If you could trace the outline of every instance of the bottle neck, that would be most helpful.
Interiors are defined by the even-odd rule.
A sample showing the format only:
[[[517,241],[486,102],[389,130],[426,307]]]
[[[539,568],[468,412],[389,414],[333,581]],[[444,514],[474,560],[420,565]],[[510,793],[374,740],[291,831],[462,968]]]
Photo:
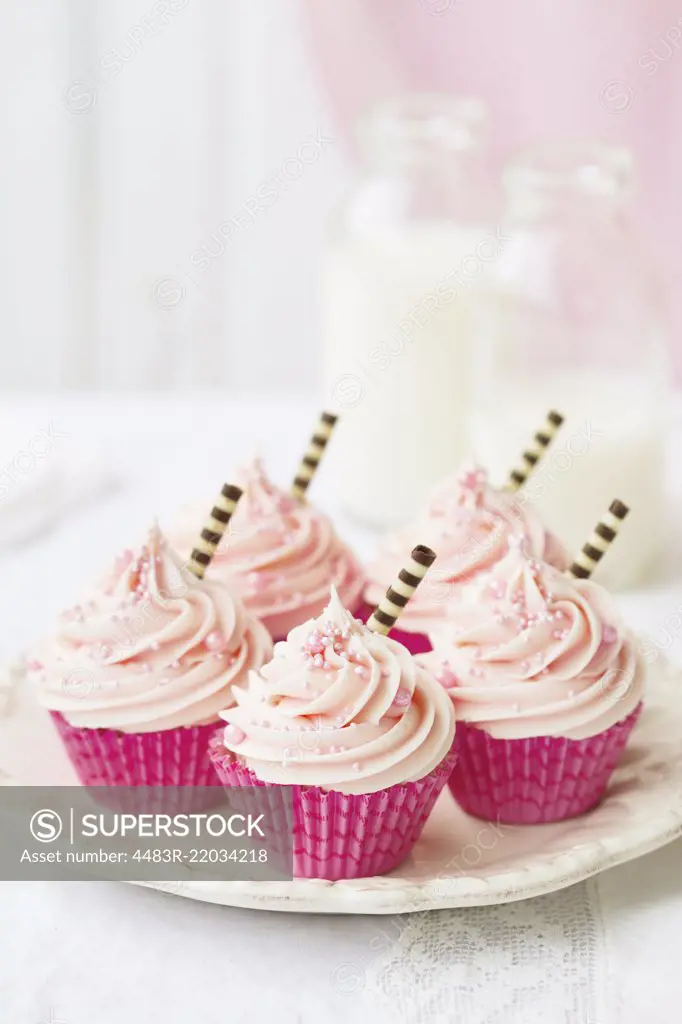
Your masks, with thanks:
[[[423,148],[413,146],[378,147],[365,153],[364,167],[369,174],[399,175],[430,178],[434,179],[439,178],[462,177],[482,164],[481,150],[476,147],[455,151],[445,149]]]
[[[494,187],[481,152],[473,148],[464,152],[444,152],[405,150],[376,152],[365,163],[362,176],[366,188],[378,202],[391,201],[396,209],[408,210],[412,217],[434,220],[449,219],[465,220],[487,218],[499,206]]]
[[[577,144],[556,145],[547,143],[532,147],[524,158],[518,160],[507,168],[504,177],[509,209],[513,215],[520,218],[551,217],[555,215],[574,216],[591,219],[617,217],[630,199],[632,183],[632,159],[627,150],[596,144],[589,145]]]
[[[372,173],[414,175],[434,178],[458,173],[480,159],[485,121],[485,109],[479,101],[436,94],[407,94],[378,105],[361,120],[358,127],[358,136],[368,169]]]

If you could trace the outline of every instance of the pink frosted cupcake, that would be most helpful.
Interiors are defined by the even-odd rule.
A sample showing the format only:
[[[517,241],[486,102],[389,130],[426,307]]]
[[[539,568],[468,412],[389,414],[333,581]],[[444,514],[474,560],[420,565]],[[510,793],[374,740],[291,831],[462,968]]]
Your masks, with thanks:
[[[117,559],[111,574],[89,602],[61,615],[57,632],[36,672],[42,702],[50,711],[83,785],[112,786],[163,785],[200,786],[218,784],[208,754],[208,742],[220,726],[219,711],[233,702],[233,685],[245,682],[249,670],[259,668],[271,655],[271,642],[266,630],[219,581],[200,581],[183,568],[180,558],[171,550],[156,527],[137,556],[129,550]]]
[[[272,484],[266,475],[260,460],[255,461],[236,478],[244,492],[229,527],[212,561],[209,576],[228,583],[238,591],[246,607],[263,622],[275,640],[283,639],[293,627],[319,614],[325,608],[331,584],[335,586],[344,605],[354,611],[358,609],[365,580],[361,567],[353,554],[337,535],[328,517],[308,503],[298,500]],[[189,555],[205,511],[204,505],[187,509],[170,531],[170,536],[180,552]]]
[[[469,589],[458,607],[456,619],[432,638],[435,651],[423,658],[453,699],[458,722],[456,749],[460,757],[449,784],[463,809],[479,817],[513,823],[532,823],[562,820],[586,812],[600,800],[642,707],[644,671],[634,640],[622,624],[610,595],[599,584],[567,576],[525,554],[522,544],[512,541],[508,554],[488,576]]]
[[[396,642],[372,632],[352,617],[333,591],[329,605],[320,617],[293,630],[286,641],[276,645],[274,659],[258,673],[252,673],[247,686],[235,688],[236,705],[221,715],[227,722],[222,743],[215,742],[213,757],[225,786],[293,786],[294,836],[294,873],[300,877],[335,879],[385,874],[407,857],[452,769],[455,724],[452,706],[444,689]]]
[[[524,538],[530,555],[564,569],[569,562],[566,552],[556,538],[545,529],[538,517],[519,492],[498,490],[489,485],[485,472],[475,467],[445,481],[436,489],[421,517],[413,526],[394,532],[387,537],[367,572],[370,581],[364,595],[368,606],[377,605],[417,538],[435,549],[439,553],[434,566],[400,618],[400,629],[390,633],[415,654],[431,650],[430,634],[440,629],[454,615],[465,587],[492,568],[507,554],[510,537]]]

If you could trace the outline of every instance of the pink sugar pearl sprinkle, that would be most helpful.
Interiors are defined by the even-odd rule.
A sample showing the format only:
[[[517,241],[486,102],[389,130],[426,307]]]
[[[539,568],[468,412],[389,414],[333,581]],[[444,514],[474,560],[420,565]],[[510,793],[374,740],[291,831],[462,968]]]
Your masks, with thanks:
[[[237,745],[241,743],[245,740],[246,736],[245,732],[238,727],[232,724],[228,724],[225,729],[224,737],[226,742],[232,744]]]
[[[209,651],[216,652],[221,652],[225,650],[227,646],[227,640],[221,632],[217,630],[213,630],[205,637],[205,645]]]
[[[439,673],[436,677],[437,681],[445,688],[453,687],[459,684],[459,680],[456,674],[450,669],[449,665],[445,664]]]

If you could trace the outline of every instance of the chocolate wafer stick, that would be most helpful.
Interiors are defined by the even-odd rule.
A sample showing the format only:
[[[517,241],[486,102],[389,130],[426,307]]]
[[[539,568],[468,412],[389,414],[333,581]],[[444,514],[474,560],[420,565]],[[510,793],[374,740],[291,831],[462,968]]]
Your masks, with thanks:
[[[316,472],[337,421],[338,416],[323,411],[318,422],[291,488],[293,495],[297,498],[303,500],[311,480]]]
[[[590,576],[615,538],[619,528],[629,511],[629,507],[619,500],[614,500],[605,514],[600,520],[586,543],[568,570],[569,574],[577,578],[584,579]]]
[[[393,626],[436,558],[435,552],[426,546],[418,545],[412,550],[410,560],[405,568],[401,570],[396,580],[388,589],[383,599],[367,621],[368,628],[377,633],[386,635]]]
[[[187,567],[197,578],[202,579],[212,559],[243,492],[239,487],[225,483],[187,563]]]
[[[548,414],[542,427],[534,436],[532,445],[522,453],[521,462],[511,473],[507,487],[512,490],[517,490],[523,486],[558,431],[564,420],[564,416],[552,409]]]

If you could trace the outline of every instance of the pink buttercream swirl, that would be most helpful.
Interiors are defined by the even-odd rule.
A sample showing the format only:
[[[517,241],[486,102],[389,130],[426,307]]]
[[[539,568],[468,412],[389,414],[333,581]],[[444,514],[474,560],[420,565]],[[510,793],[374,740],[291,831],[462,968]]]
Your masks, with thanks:
[[[49,709],[61,712],[72,725],[89,728],[110,728],[128,732],[148,732],[215,721],[220,710],[232,701],[232,685],[245,681],[249,670],[258,669],[271,654],[272,643],[264,627],[220,581],[200,581],[189,572],[155,527],[137,556],[130,550],[117,558],[101,589],[85,604],[64,613],[37,676],[43,702]]]
[[[404,563],[406,555],[416,543],[426,543],[439,554],[426,578],[411,600],[400,620],[400,628],[412,632],[430,633],[457,611],[457,604],[465,587],[505,557],[510,537],[523,537],[531,554],[563,569],[570,563],[567,554],[556,538],[547,532],[523,494],[498,490],[489,485],[485,471],[476,467],[461,472],[459,476],[446,480],[436,489],[418,522],[412,526],[392,533],[386,538],[368,571],[370,582],[365,592],[367,602],[376,606]]]
[[[283,638],[296,625],[318,614],[324,609],[331,585],[335,586],[343,603],[352,610],[358,606],[364,584],[364,574],[354,555],[337,535],[328,517],[306,502],[301,502],[275,486],[267,477],[259,459],[255,461],[235,478],[244,492],[210,569],[212,577],[231,582],[237,588],[246,606],[258,616],[276,639]],[[170,535],[182,553],[189,554],[208,509],[191,506],[171,530]]]
[[[221,715],[227,722],[224,743],[262,782],[309,785],[351,794],[369,793],[425,777],[441,762],[452,746],[455,726],[452,705],[445,691],[424,668],[420,667],[401,644],[372,632],[345,610],[334,591],[329,604],[322,616],[292,630],[286,642],[277,643],[273,660],[258,673],[251,673],[247,687],[235,687],[236,705]]]
[[[466,591],[455,618],[430,637],[435,650],[420,660],[432,670],[452,698],[458,719],[475,724],[496,738],[511,739],[555,735],[580,740],[597,734],[628,716],[643,698],[644,666],[630,632],[623,626],[610,596],[601,586],[588,580],[576,580],[526,554],[523,543],[512,538],[507,556],[495,566],[494,571]]]

